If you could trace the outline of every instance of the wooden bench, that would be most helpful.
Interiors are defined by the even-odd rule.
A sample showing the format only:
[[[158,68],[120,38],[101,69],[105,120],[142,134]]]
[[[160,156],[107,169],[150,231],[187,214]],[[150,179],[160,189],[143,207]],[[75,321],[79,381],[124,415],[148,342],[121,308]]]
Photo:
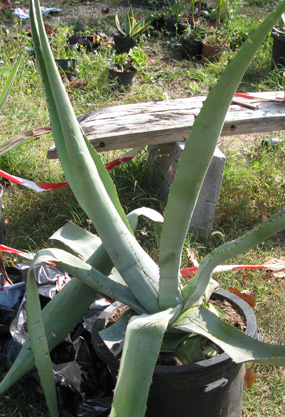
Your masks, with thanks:
[[[181,155],[183,148],[183,141],[188,136],[195,119],[200,111],[207,96],[192,97],[166,101],[121,105],[99,109],[78,117],[78,121],[90,142],[98,152],[114,150],[149,146],[151,175],[162,199],[167,198],[169,186],[173,180],[177,161]],[[256,99],[242,98],[234,98],[242,104],[232,103],[228,111],[221,135],[226,136],[234,136],[264,132],[285,130],[285,103],[271,100],[277,97],[284,98],[284,92],[268,93],[251,93]],[[219,197],[225,162],[225,158],[221,151],[217,148],[206,176],[199,196],[190,226],[195,227],[199,232],[208,234],[211,232],[215,214],[215,210]],[[56,150],[53,145],[48,151],[48,159],[57,158]]]
[[[179,142],[188,136],[196,116],[200,111],[206,96],[192,97],[166,101],[121,105],[99,109],[78,117],[81,126],[87,137],[98,152],[143,146]],[[285,104],[273,101],[263,101],[258,99],[237,98],[247,105],[259,105],[258,109],[247,108],[243,105],[232,104],[229,109],[222,132],[223,136],[234,136],[253,133],[276,131],[285,129]],[[257,98],[266,95],[268,99],[283,96],[284,92],[253,93]],[[48,159],[57,158],[56,150],[53,145],[48,151]]]

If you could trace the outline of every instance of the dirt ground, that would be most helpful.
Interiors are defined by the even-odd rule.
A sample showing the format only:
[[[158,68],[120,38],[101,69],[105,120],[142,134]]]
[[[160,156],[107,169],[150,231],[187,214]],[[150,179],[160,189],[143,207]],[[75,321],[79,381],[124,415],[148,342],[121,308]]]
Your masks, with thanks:
[[[280,138],[284,140],[284,132],[276,131],[274,132],[268,132],[252,134],[247,135],[231,136],[224,136],[220,137],[219,142],[219,147],[222,152],[226,155],[233,152],[237,152],[245,148],[249,149],[253,147],[259,147],[262,145],[262,141],[272,138]]]

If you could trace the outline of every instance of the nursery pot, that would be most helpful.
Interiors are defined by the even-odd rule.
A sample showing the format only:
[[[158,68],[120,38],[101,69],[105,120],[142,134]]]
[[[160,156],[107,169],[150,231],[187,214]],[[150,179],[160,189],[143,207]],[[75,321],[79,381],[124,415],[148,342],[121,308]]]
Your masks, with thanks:
[[[115,46],[115,49],[118,54],[128,53],[132,47],[134,47],[136,44],[135,40],[132,38],[128,36],[123,36],[119,31],[115,30],[113,33],[113,37]]]
[[[285,37],[278,34],[274,32],[273,31],[271,35],[273,39],[272,59],[273,63],[278,67],[285,67]]]
[[[187,59],[188,60],[192,58],[201,59],[202,53],[202,40],[193,38],[190,38],[186,39],[182,39],[181,44],[181,54],[183,59]]]
[[[242,399],[244,376],[244,364],[235,364],[226,353],[222,353],[213,358],[187,365],[175,366],[156,366],[153,377],[153,381],[151,385],[147,405],[146,417],[240,417],[242,412]],[[110,314],[109,308],[109,312],[103,311],[96,321],[92,331],[92,343],[98,355],[108,366],[115,378],[118,372],[119,360],[110,352],[102,341],[98,333],[105,325]],[[218,290],[212,297],[218,299],[225,299],[231,302],[236,310],[244,315],[246,322],[246,334],[258,338],[258,331],[255,316],[249,305],[239,297],[226,291]],[[115,303],[116,309],[119,303]]]
[[[137,72],[138,71],[134,67],[130,67],[127,71],[122,72],[115,69],[117,68],[111,66],[108,68],[109,72],[110,78],[116,81],[120,86],[127,87],[132,87],[134,83]]]
[[[173,33],[183,34],[187,28],[188,27],[184,24],[173,19],[169,18],[167,18],[165,24],[165,28],[168,32]]]
[[[78,62],[74,59],[56,59],[56,62],[58,66],[61,70],[65,72],[69,71],[73,71],[75,68],[76,62]]]
[[[219,59],[223,49],[222,45],[220,43],[212,44],[209,43],[205,41],[202,41],[202,58],[210,62],[218,62]]]

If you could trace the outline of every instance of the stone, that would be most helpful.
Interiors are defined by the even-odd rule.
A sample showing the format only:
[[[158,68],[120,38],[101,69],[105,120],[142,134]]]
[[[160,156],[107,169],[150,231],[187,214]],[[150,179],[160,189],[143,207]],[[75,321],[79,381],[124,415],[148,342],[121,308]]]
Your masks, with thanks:
[[[207,235],[211,233],[215,216],[216,205],[219,199],[223,175],[226,159],[223,153],[216,147],[214,154],[206,175],[201,189],[199,195],[190,224],[190,228],[194,228],[197,233]],[[150,173],[160,198],[166,201],[168,196],[170,186],[174,178],[178,161],[182,154],[184,147],[184,142],[171,143],[160,145],[151,145],[148,147],[149,151],[149,157]]]

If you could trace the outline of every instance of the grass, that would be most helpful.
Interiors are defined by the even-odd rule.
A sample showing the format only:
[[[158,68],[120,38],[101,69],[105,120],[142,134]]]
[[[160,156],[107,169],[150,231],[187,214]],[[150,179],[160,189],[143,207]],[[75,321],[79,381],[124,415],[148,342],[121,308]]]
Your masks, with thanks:
[[[197,61],[181,60],[178,36],[146,36],[141,45],[148,58],[147,66],[139,73],[134,89],[127,91],[113,90],[109,83],[107,68],[112,56],[111,39],[110,33],[114,27],[114,8],[108,16],[99,15],[97,19],[84,14],[82,20],[86,33],[101,33],[106,35],[107,40],[102,42],[102,49],[96,54],[88,54],[82,51],[75,56],[65,49],[67,39],[78,22],[76,17],[68,18],[69,11],[72,7],[82,9],[77,2],[63,2],[41,1],[44,6],[62,5],[62,16],[60,23],[54,18],[47,18],[45,22],[56,27],[57,32],[52,41],[52,47],[56,58],[77,58],[76,75],[86,83],[85,89],[68,89],[69,95],[77,115],[99,108],[119,104],[171,99],[207,93],[214,84],[235,52],[275,2],[261,1],[232,1],[233,12],[231,24],[225,27],[223,35],[233,46],[225,50],[221,60],[214,64],[202,64]],[[275,149],[261,147],[262,136],[257,134],[255,138],[235,138],[230,141],[222,141],[220,146],[227,159],[220,199],[217,208],[213,232],[206,240],[199,241],[190,234],[187,239],[183,256],[183,266],[192,266],[185,249],[191,246],[198,260],[211,249],[224,242],[236,237],[284,207],[284,144]],[[92,227],[68,188],[52,192],[36,193],[23,187],[1,180],[4,187],[2,218],[5,244],[23,250],[34,251],[48,245],[48,237],[61,226],[70,220],[92,231]],[[1,143],[22,132],[32,128],[49,125],[49,119],[41,83],[35,63],[24,52],[23,61],[14,86],[3,112],[0,116]],[[276,278],[269,272],[236,271],[220,274],[217,278],[223,288],[230,286],[254,291],[257,296],[256,315],[263,339],[274,343],[282,342],[282,327],[284,299],[284,278]],[[35,142],[12,151],[0,158],[1,169],[17,176],[40,182],[58,182],[64,179],[59,162],[46,159],[46,152],[53,142],[52,135],[45,135]],[[148,173],[147,154],[146,150],[130,163],[118,167],[111,172],[123,206],[127,212],[142,205],[149,206],[162,211],[164,203],[159,200]],[[246,389],[244,394],[243,417],[280,416],[284,414],[284,374],[282,370],[271,367],[255,366],[255,372],[258,378],[251,390]],[[269,35],[253,60],[239,88],[240,91],[267,91],[283,89],[282,71],[271,67],[272,39]],[[45,407],[36,387],[30,390],[30,380],[24,379],[0,399],[0,417],[17,417],[45,415]],[[0,60],[0,92],[18,53],[31,48],[30,38],[24,33],[28,24],[6,15],[4,24],[9,33],[0,28],[1,39]],[[280,234],[247,254],[236,259],[232,263],[260,264],[267,258],[280,259],[284,254],[284,234]],[[139,225],[138,237],[155,256],[154,237],[150,223],[142,221]],[[101,155],[104,161],[113,160],[119,154],[112,152]],[[273,132],[271,136],[284,137],[284,132]],[[238,12],[241,5],[247,12],[247,16]],[[145,10],[136,12],[141,15],[149,12]],[[7,263],[12,257],[6,256]]]

